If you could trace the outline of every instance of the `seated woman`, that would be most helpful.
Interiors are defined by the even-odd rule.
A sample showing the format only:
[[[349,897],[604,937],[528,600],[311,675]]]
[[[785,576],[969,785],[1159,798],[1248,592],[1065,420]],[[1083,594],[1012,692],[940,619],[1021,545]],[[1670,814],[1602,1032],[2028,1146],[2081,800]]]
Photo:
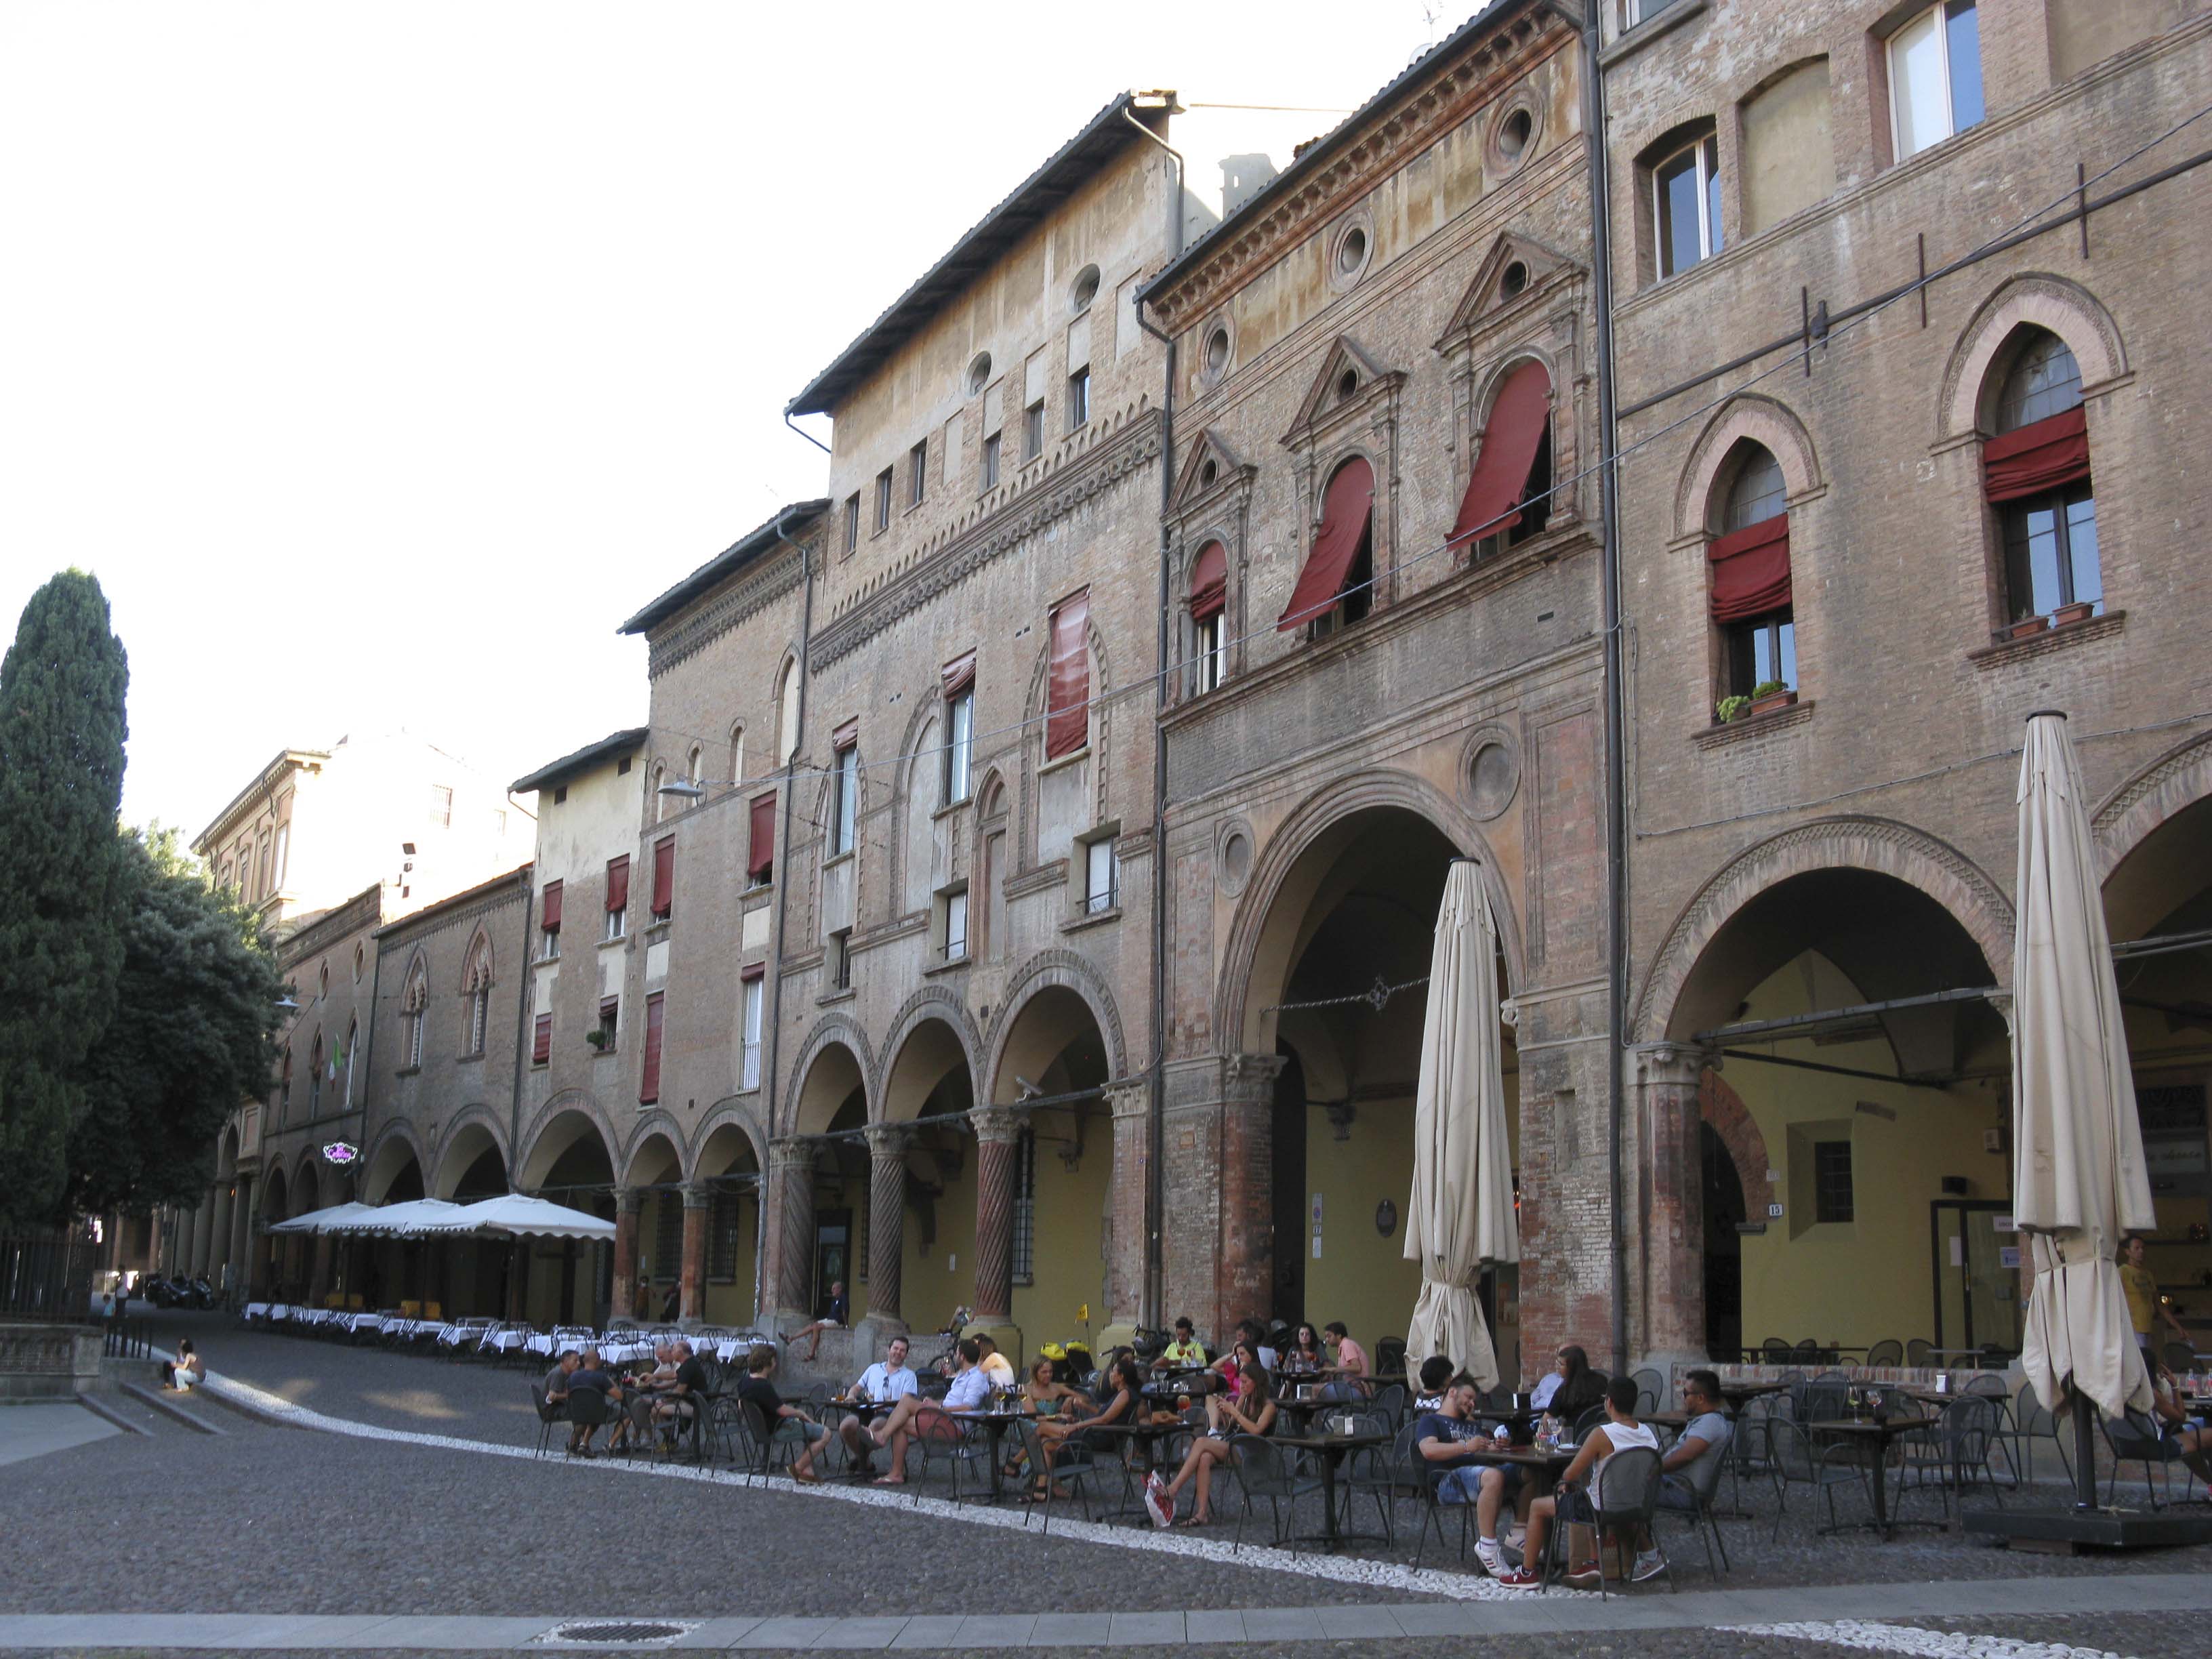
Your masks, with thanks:
[[[1209,1395],[1205,1401],[1209,1427],[1196,1439],[1173,1481],[1163,1481],[1157,1469],[1147,1480],[1145,1503],[1157,1527],[1174,1525],[1176,1498],[1184,1486],[1195,1480],[1196,1493],[1193,1512],[1182,1524],[1198,1526],[1209,1522],[1211,1475],[1214,1466],[1228,1462],[1232,1437],[1238,1433],[1263,1436],[1271,1432],[1278,1416],[1268,1375],[1260,1362],[1255,1345],[1242,1340],[1237,1346],[1237,1379],[1234,1394]]]
[[[2180,1401],[2178,1380],[2171,1370],[2160,1363],[2153,1377],[2154,1409],[2162,1437],[2172,1441],[2186,1467],[2208,1483],[2212,1485],[2212,1431],[2202,1419],[2191,1417]]]
[[[187,1338],[178,1340],[175,1361],[163,1363],[162,1370],[166,1386],[176,1391],[187,1391],[204,1383],[205,1374],[204,1362],[197,1352],[191,1340]]]
[[[1022,1391],[1024,1401],[1040,1419],[1060,1415],[1070,1410],[1088,1407],[1091,1403],[1088,1395],[1056,1378],[1053,1360],[1041,1357],[1032,1362]]]
[[[1279,1357],[1279,1372],[1281,1377],[1310,1376],[1317,1373],[1328,1364],[1328,1359],[1316,1328],[1311,1322],[1301,1322],[1296,1327],[1289,1345]]]
[[[1094,1456],[1119,1449],[1121,1437],[1111,1431],[1115,1427],[1135,1423],[1145,1413],[1142,1374],[1133,1357],[1126,1352],[1114,1361],[1101,1393],[1109,1390],[1103,1405],[1085,1412],[1079,1395],[1075,1407],[1064,1408],[1062,1416],[1037,1426],[1048,1468],[1039,1473],[1037,1496],[1044,1496],[1043,1482],[1060,1449],[1073,1440],[1089,1449]]]

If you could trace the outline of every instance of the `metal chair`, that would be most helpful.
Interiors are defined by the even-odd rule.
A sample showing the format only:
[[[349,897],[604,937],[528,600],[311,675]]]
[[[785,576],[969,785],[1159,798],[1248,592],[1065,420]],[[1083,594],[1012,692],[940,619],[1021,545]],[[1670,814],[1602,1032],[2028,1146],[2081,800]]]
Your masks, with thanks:
[[[1589,1407],[1579,1414],[1575,1420],[1571,1431],[1574,1441],[1577,1444],[1586,1438],[1590,1431],[1608,1420],[1605,1407],[1601,1404]]]
[[[1297,1498],[1322,1489],[1322,1477],[1300,1474],[1273,1443],[1261,1437],[1238,1434],[1231,1442],[1231,1460],[1244,1499],[1231,1549],[1240,1549],[1243,1521],[1252,1513],[1255,1498],[1265,1498],[1270,1505],[1273,1543],[1279,1547],[1286,1541],[1281,1505],[1287,1501],[1291,1507],[1291,1521],[1294,1526]]]
[[[542,1382],[532,1382],[530,1385],[535,1412],[542,1428],[534,1455],[542,1457],[550,1447],[554,1425],[564,1419],[563,1405],[549,1401]]]
[[[1904,1346],[1900,1341],[1894,1340],[1884,1340],[1875,1343],[1869,1349],[1865,1363],[1868,1367],[1872,1368],[1900,1366],[1904,1362]]]
[[[587,1448],[591,1432],[610,1421],[610,1408],[605,1395],[596,1388],[573,1389],[567,1397],[566,1416],[572,1427],[583,1429],[582,1442]],[[569,1449],[572,1455],[579,1442],[572,1433]]]
[[[1633,1370],[1632,1376],[1638,1389],[1636,1412],[1640,1418],[1645,1412],[1659,1410],[1667,1405],[1668,1378],[1656,1367],[1646,1367]]]
[[[1375,1350],[1377,1371],[1386,1373],[1401,1372],[1407,1370],[1407,1344],[1402,1337],[1384,1337],[1376,1342]]]
[[[2130,1407],[2118,1420],[2100,1413],[2100,1426],[2115,1464],[2107,1481],[2106,1504],[2111,1506],[2121,1463],[2140,1462],[2143,1466],[2147,1498],[2153,1510],[2164,1507],[2158,1492],[2162,1488],[2166,1504],[2172,1503],[2170,1467],[2182,1460],[2179,1445],[2161,1435],[2154,1420]],[[2160,1473],[2156,1488],[2152,1479],[2154,1466]]]
[[[963,1500],[962,1472],[981,1465],[987,1471],[992,1447],[988,1434],[978,1425],[972,1425],[941,1410],[917,1413],[909,1430],[909,1444],[920,1446],[922,1457],[922,1478],[926,1480],[932,1463],[941,1460],[950,1466],[952,1496],[956,1507]],[[913,1500],[918,1504],[921,1492],[916,1482]]]
[[[1808,1486],[1825,1497],[1829,1516],[1828,1531],[1836,1530],[1835,1492],[1840,1486],[1856,1485],[1871,1505],[1871,1491],[1864,1468],[1856,1461],[1850,1446],[1833,1445],[1816,1449],[1809,1435],[1801,1425],[1775,1418],[1769,1425],[1769,1433],[1778,1508],[1770,1541],[1778,1538],[1779,1526],[1786,1510],[1788,1487],[1791,1485]]]
[[[1933,1486],[1940,1489],[1947,1518],[1955,1496],[1961,1504],[1968,1491],[1985,1486],[2001,1507],[2002,1498],[1988,1461],[2000,1425],[1996,1404],[1984,1395],[1960,1395],[1922,1431],[1895,1442],[1899,1452],[1897,1467],[1911,1481],[1899,1484],[1899,1498],[1909,1491]]]
[[[1732,1426],[1729,1444],[1695,1461],[1685,1477],[1694,1499],[1694,1508],[1685,1510],[1662,1505],[1657,1512],[1662,1516],[1684,1516],[1707,1548],[1709,1569],[1717,1583],[1729,1564],[1715,1510],[1719,1482],[1724,1468],[1729,1468],[1736,1435]]]
[[[1042,1437],[1035,1421],[1024,1418],[1013,1425],[1016,1439],[1029,1471],[1044,1485],[1043,1496],[1031,1498],[1030,1510],[1023,1519],[1026,1528],[1031,1513],[1043,1516],[1043,1534],[1048,1536],[1051,1504],[1062,1484],[1073,1488],[1087,1522],[1091,1517],[1089,1492],[1092,1486],[1116,1479],[1125,1502],[1130,1491],[1127,1466],[1120,1460],[1100,1462],[1090,1448],[1074,1438],[1063,1442],[1052,1458],[1049,1480],[1042,1479],[1048,1468]]]
[[[1608,1533],[1631,1540],[1648,1534],[1663,1565],[1667,1559],[1656,1528],[1662,1459],[1656,1449],[1637,1447],[1613,1454],[1600,1468],[1597,1478],[1586,1494],[1596,1544],[1601,1598],[1605,1599],[1607,1583],[1605,1537]],[[1547,1536],[1545,1559],[1540,1575],[1540,1589],[1547,1589],[1554,1558],[1563,1549],[1567,1524],[1564,1516],[1559,1516]],[[1665,1565],[1670,1592],[1675,1589],[1669,1563]]]
[[[1366,1407],[1367,1412],[1384,1418],[1388,1431],[1394,1431],[1406,1421],[1410,1402],[1410,1396],[1405,1385],[1391,1384],[1379,1389]]]
[[[1911,1368],[1926,1368],[1933,1356],[1933,1346],[1927,1339],[1916,1338],[1906,1340],[1905,1364]]]
[[[1376,1499],[1385,1528],[1387,1546],[1395,1547],[1394,1502],[1411,1485],[1407,1460],[1412,1454],[1413,1425],[1409,1424],[1395,1431],[1389,1445],[1356,1449],[1346,1457],[1338,1481],[1343,1493],[1342,1522],[1348,1528],[1356,1495],[1364,1491]],[[1391,1424],[1380,1413],[1355,1413],[1361,1432],[1392,1434]]]
[[[1791,1363],[1796,1356],[1790,1342],[1778,1337],[1770,1336],[1762,1342],[1760,1351],[1763,1363],[1770,1364],[1786,1364]]]
[[[1999,1429],[2015,1487],[2033,1481],[2033,1451],[2038,1439],[2054,1442],[2063,1466],[2070,1469],[2053,1414],[2039,1402],[2032,1384],[2024,1383],[2012,1407],[2008,1423]]]

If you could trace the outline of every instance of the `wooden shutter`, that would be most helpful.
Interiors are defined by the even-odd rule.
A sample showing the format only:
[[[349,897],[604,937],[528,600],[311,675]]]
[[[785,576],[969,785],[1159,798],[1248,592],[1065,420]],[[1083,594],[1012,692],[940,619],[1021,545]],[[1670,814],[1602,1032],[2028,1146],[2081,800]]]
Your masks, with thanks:
[[[1089,690],[1087,647],[1087,590],[1064,600],[1051,615],[1045,758],[1051,760],[1078,751],[1087,743],[1089,720]]]
[[[672,836],[663,838],[656,843],[653,854],[653,884],[651,911],[654,918],[666,918],[672,909],[672,889],[676,848],[676,838]]]
[[[756,879],[765,880],[772,875],[775,856],[775,813],[777,796],[771,793],[751,800],[748,866],[748,874]]]
[[[562,907],[563,884],[559,879],[546,884],[542,894],[542,927],[544,931],[558,933],[561,926]]]
[[[640,1096],[641,1104],[654,1104],[659,1099],[664,1013],[664,994],[655,993],[647,996],[643,1065]]]

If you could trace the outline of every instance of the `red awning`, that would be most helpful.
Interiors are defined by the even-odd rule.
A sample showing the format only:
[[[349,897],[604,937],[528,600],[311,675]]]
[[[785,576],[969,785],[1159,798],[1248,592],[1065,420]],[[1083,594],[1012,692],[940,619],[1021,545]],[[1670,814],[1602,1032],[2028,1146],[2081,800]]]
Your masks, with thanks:
[[[2078,406],[1985,441],[1984,448],[1986,498],[1992,504],[2023,498],[2087,479],[2090,472],[2084,408]]]
[[[629,890],[629,857],[624,855],[610,860],[607,866],[605,908],[611,912],[627,908]]]
[[[1188,609],[1194,620],[1203,623],[1221,613],[1225,606],[1226,556],[1224,547],[1217,540],[1204,545],[1193,566]]]
[[[664,1011],[663,994],[654,993],[647,999],[647,1015],[640,1101],[641,1104],[651,1104],[659,1101]]]
[[[762,962],[744,965],[741,968],[740,975],[741,981],[758,980],[764,978],[765,963]]]
[[[973,688],[975,676],[975,653],[971,650],[955,660],[945,665],[941,670],[942,696],[949,702]]]
[[[559,879],[547,883],[541,895],[542,916],[541,926],[544,931],[557,932],[561,925],[562,908],[563,884]]]
[[[1368,528],[1373,501],[1372,471],[1365,459],[1357,457],[1338,470],[1325,491],[1321,526],[1288,605],[1279,622],[1279,629],[1291,629],[1332,608],[1340,595],[1344,581]]]
[[[1712,571],[1711,606],[1715,622],[1727,623],[1778,611],[1792,605],[1788,514],[1784,513],[1712,540],[1706,550]]]
[[[1531,470],[1549,418],[1551,387],[1548,374],[1541,364],[1527,360],[1509,374],[1496,398],[1473,471],[1447,544],[1455,544],[1516,527]]]
[[[1089,722],[1089,688],[1087,648],[1087,589],[1063,601],[1052,613],[1045,755],[1048,761],[1079,751],[1087,743]]]
[[[748,875],[756,878],[764,878],[773,872],[775,854],[776,794],[772,793],[753,799],[750,807],[750,817],[748,866]]]
[[[656,917],[667,917],[672,909],[672,887],[676,847],[675,836],[660,839],[654,847],[651,914]]]
[[[532,1056],[533,1064],[545,1064],[549,1060],[551,1039],[552,1016],[549,1013],[538,1015],[535,1018]]]

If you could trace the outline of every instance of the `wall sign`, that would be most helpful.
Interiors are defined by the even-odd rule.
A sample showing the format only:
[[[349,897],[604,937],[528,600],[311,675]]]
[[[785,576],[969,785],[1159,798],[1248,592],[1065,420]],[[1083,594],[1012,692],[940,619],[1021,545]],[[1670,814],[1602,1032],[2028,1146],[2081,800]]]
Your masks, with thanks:
[[[359,1155],[359,1149],[352,1144],[341,1141],[336,1141],[325,1145],[321,1149],[322,1157],[328,1164],[343,1166],[356,1161]]]

